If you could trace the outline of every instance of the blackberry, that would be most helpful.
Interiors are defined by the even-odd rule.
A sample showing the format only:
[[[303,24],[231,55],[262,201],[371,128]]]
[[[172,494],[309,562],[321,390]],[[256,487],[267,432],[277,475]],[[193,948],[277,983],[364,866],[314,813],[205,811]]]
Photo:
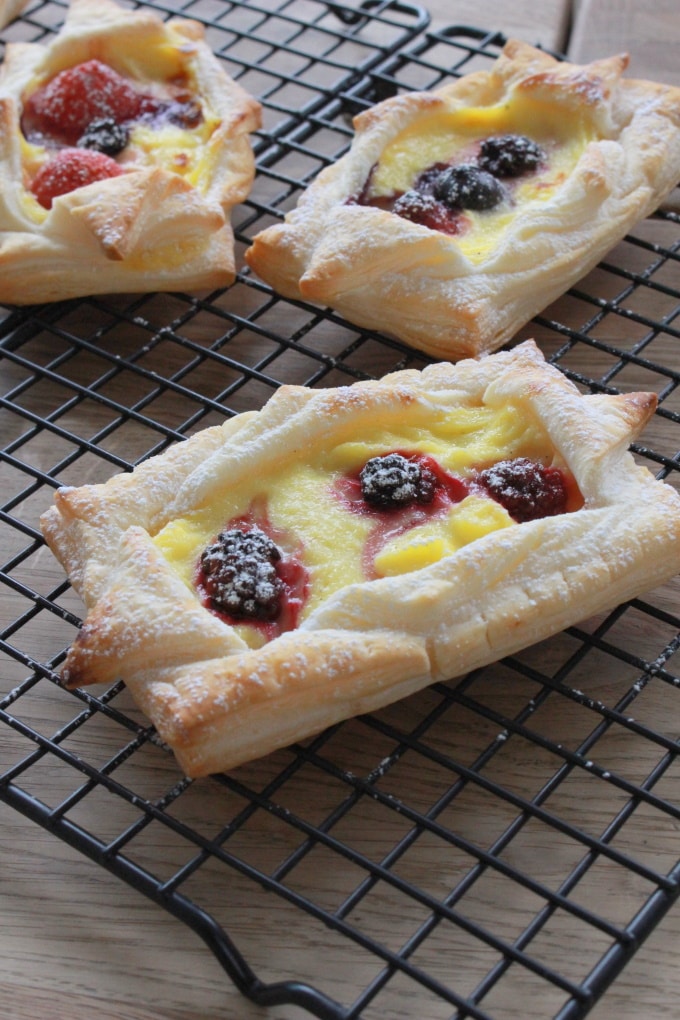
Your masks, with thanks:
[[[499,462],[480,473],[479,480],[491,497],[501,504],[518,523],[563,513],[566,509],[567,493],[563,475],[557,468],[545,467],[526,458],[519,458]]]
[[[436,480],[431,470],[414,460],[410,460],[398,453],[393,453],[375,457],[366,462],[360,474],[360,479],[362,496],[369,505],[383,509],[389,509],[408,506],[413,503],[430,503],[434,497]]]
[[[436,181],[443,172],[449,169],[450,164],[445,162],[437,162],[428,167],[417,176],[413,185],[414,189],[423,194],[432,195]]]
[[[498,177],[516,177],[526,172],[535,170],[545,158],[545,153],[538,144],[526,136],[520,135],[508,134],[500,136],[491,137],[483,141],[480,146],[479,165],[482,169]]]
[[[269,537],[257,526],[247,531],[232,529],[220,533],[214,543],[204,550],[201,559],[205,588],[213,607],[236,619],[246,619],[266,621],[275,619],[280,613],[284,587],[277,573],[276,564],[282,557],[281,551]]]
[[[448,168],[439,175],[434,184],[434,195],[437,200],[450,207],[481,211],[492,209],[505,199],[505,190],[500,182],[490,173],[472,164],[460,164]]]
[[[85,131],[77,141],[77,147],[98,151],[107,155],[113,156],[122,151],[127,145],[129,141],[129,130],[125,125],[117,123],[112,117],[93,119],[88,125]]]

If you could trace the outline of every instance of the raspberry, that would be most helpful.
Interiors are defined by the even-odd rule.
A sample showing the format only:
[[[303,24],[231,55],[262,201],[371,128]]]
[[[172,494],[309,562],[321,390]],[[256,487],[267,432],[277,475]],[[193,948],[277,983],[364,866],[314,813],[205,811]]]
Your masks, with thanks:
[[[150,98],[135,90],[132,84],[107,65],[93,59],[60,72],[45,85],[29,96],[24,105],[24,128],[29,134],[33,132],[74,145],[94,119],[111,118],[117,123],[135,119],[143,112],[148,112]]]
[[[434,183],[434,197],[447,206],[479,211],[490,210],[505,199],[505,190],[498,180],[489,173],[472,164],[461,164],[451,167],[441,173]]]
[[[513,177],[518,176],[525,172],[535,170],[545,158],[545,154],[539,145],[527,136],[509,134],[500,136],[491,137],[483,141],[480,146],[479,165],[482,169],[496,176],[503,177]]]
[[[62,150],[41,166],[30,184],[30,189],[41,206],[50,210],[54,198],[95,182],[120,175],[125,172],[115,161],[105,154],[82,149],[68,148]]]
[[[564,513],[567,501],[567,491],[563,475],[557,468],[545,467],[526,458],[519,458],[499,462],[480,473],[479,480],[491,497],[501,504],[516,521],[523,522]]]
[[[90,123],[82,136],[77,140],[77,147],[91,149],[112,156],[120,152],[127,146],[129,139],[129,129],[124,125],[118,124],[111,118],[98,118]]]
[[[407,506],[414,503],[428,503],[433,500],[437,481],[431,471],[416,460],[410,460],[398,453],[391,453],[386,455],[375,457],[366,462],[360,474],[361,491],[364,500],[371,505],[383,509],[390,509]]]
[[[453,234],[458,233],[458,221],[450,209],[435,199],[432,195],[411,188],[396,200],[392,208],[393,213],[412,222],[446,233]]]
[[[247,531],[236,528],[220,533],[215,542],[201,554],[201,566],[204,576],[205,588],[214,608],[234,618],[266,621],[275,619],[280,614],[284,587],[276,569],[276,563],[281,560],[281,550],[261,529],[256,526]]]

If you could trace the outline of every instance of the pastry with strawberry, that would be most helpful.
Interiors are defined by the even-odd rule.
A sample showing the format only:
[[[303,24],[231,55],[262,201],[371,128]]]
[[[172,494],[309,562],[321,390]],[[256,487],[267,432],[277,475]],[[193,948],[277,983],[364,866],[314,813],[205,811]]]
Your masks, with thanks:
[[[112,0],[73,0],[61,31],[48,45],[9,43],[0,78],[0,300],[8,305],[42,302],[99,293],[204,289],[230,284],[235,272],[230,210],[248,194],[254,175],[254,160],[249,136],[260,124],[260,105],[227,75],[208,46],[200,23],[175,17],[164,23],[154,11],[122,9]]]

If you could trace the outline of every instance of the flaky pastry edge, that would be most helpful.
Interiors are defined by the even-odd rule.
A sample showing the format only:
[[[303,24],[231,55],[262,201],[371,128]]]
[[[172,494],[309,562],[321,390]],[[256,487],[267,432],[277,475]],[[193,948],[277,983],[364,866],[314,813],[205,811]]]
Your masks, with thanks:
[[[377,709],[437,680],[456,676],[505,656],[654,587],[680,570],[680,497],[636,462],[627,447],[655,411],[655,394],[584,395],[528,341],[511,350],[473,360],[396,372],[379,381],[326,390],[282,386],[260,412],[247,412],[202,432],[103,484],[61,488],[40,522],[45,538],[86,605],[87,615],[65,661],[63,677],[69,687],[122,678],[190,777],[222,771],[313,734],[342,719]],[[170,520],[215,501],[250,475],[266,478],[268,469],[300,458],[299,452],[361,435],[364,428],[397,425],[407,409],[425,415],[480,399],[501,407],[510,399],[540,421],[585,498],[579,511],[524,523],[486,535],[432,565],[408,574],[351,585],[336,592],[295,629],[252,651],[231,627],[204,607],[167,563],[151,538]]]

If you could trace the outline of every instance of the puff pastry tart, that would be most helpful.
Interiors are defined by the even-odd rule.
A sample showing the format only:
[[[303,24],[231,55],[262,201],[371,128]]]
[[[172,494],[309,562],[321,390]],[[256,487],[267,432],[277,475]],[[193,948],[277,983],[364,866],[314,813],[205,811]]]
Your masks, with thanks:
[[[164,23],[154,11],[122,9],[111,0],[73,0],[61,31],[48,45],[9,43],[0,76],[0,301],[12,304],[51,301],[89,294],[206,288],[229,284],[234,278],[234,257],[230,210],[247,195],[255,172],[249,135],[260,123],[260,105],[226,74],[205,41],[200,23],[176,17]]]
[[[60,489],[42,520],[44,536],[84,601],[88,614],[67,656],[62,678],[70,687],[122,677],[190,776],[223,770],[321,730],[346,717],[376,709],[434,682],[481,666],[652,587],[680,569],[680,497],[636,463],[626,447],[655,411],[654,394],[583,395],[527,341],[513,351],[397,372],[379,380],[326,391],[284,386],[260,411],[245,412],[102,484]]]
[[[562,62],[522,42],[510,40],[490,70],[474,72],[432,93],[416,92],[391,98],[355,117],[355,135],[348,153],[320,173],[283,221],[259,232],[245,256],[252,269],[282,295],[331,306],[356,325],[388,333],[430,354],[450,360],[494,350],[596,264],[634,223],[652,212],[680,179],[680,88],[622,78],[628,59],[621,55],[582,66]]]

